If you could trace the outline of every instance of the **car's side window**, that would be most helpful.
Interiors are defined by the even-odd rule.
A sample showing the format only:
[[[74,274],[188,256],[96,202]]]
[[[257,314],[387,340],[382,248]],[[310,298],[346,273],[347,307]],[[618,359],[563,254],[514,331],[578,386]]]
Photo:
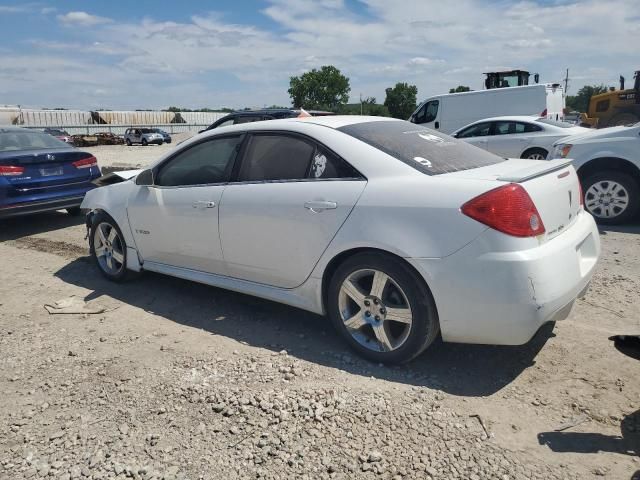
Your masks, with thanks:
[[[430,101],[426,104],[425,115],[423,122],[426,123],[431,122],[435,120],[437,116],[439,105],[439,100]]]
[[[239,174],[239,181],[301,180],[306,178],[308,173],[315,147],[312,143],[294,136],[275,134],[257,134],[250,138]]]
[[[460,132],[457,136],[457,138],[467,138],[483,136],[489,136],[491,129],[491,123],[485,122],[486,123],[481,123],[473,125]]]
[[[350,165],[343,160],[324,148],[318,147],[314,153],[309,174],[309,179],[325,179],[348,178],[356,178],[361,175]]]
[[[239,135],[230,137],[216,138],[197,144],[178,154],[161,167],[157,175],[155,184],[159,186],[182,186],[210,184],[227,182],[230,176],[239,145],[242,137]]]
[[[530,123],[522,123],[518,125],[523,125],[524,130],[524,133],[529,133],[534,132],[541,131],[544,129],[538,125],[537,125]]]

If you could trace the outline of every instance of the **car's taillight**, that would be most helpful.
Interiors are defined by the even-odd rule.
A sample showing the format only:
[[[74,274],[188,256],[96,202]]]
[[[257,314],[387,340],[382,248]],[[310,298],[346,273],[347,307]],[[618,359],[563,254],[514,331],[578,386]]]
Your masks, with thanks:
[[[24,167],[16,166],[4,166],[0,165],[0,176],[18,176],[23,174],[24,172]]]
[[[530,237],[539,235],[545,232],[545,228],[536,207],[525,189],[520,184],[509,184],[489,191],[465,203],[461,208],[462,213],[494,229],[513,236],[522,237]]]
[[[88,168],[99,165],[97,163],[97,159],[93,156],[87,158],[73,162],[73,166],[79,169]]]

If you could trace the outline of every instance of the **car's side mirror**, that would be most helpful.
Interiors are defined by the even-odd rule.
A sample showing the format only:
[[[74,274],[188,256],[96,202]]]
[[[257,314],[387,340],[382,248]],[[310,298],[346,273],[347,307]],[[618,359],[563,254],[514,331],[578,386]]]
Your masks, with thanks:
[[[458,138],[458,133],[455,133],[451,134],[451,137],[456,138]]]
[[[150,186],[154,185],[154,175],[152,169],[144,170],[137,175],[135,182],[136,185],[143,186]]]

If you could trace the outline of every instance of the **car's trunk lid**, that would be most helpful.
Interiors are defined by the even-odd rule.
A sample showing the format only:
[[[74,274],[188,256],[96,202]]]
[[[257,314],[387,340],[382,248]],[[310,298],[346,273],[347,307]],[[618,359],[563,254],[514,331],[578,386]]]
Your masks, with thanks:
[[[85,168],[78,168],[73,163],[93,156],[89,153],[74,149],[68,149],[54,150],[48,149],[46,150],[28,150],[4,152],[0,153],[0,165],[20,167],[24,170],[19,174],[5,177],[13,189],[13,195],[31,195],[59,189],[74,184],[88,181],[97,174],[97,167]]]
[[[574,221],[581,209],[580,194],[580,184],[575,170],[569,161],[563,159],[544,161],[517,159],[475,169],[448,174],[462,179],[483,181],[492,180],[496,182],[496,187],[506,183],[518,183],[526,190],[537,208],[545,228],[544,240],[550,239],[560,234],[568,228]]]

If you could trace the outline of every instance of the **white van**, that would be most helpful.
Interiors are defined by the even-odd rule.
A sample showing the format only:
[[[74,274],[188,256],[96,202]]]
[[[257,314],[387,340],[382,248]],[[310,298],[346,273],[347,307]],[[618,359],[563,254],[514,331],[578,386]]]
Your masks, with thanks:
[[[432,97],[422,102],[411,116],[409,121],[449,134],[462,127],[478,120],[490,117],[512,115],[533,115],[561,121],[564,117],[564,109],[565,103],[563,89],[559,84],[537,84],[533,85],[499,88],[441,95]]]

